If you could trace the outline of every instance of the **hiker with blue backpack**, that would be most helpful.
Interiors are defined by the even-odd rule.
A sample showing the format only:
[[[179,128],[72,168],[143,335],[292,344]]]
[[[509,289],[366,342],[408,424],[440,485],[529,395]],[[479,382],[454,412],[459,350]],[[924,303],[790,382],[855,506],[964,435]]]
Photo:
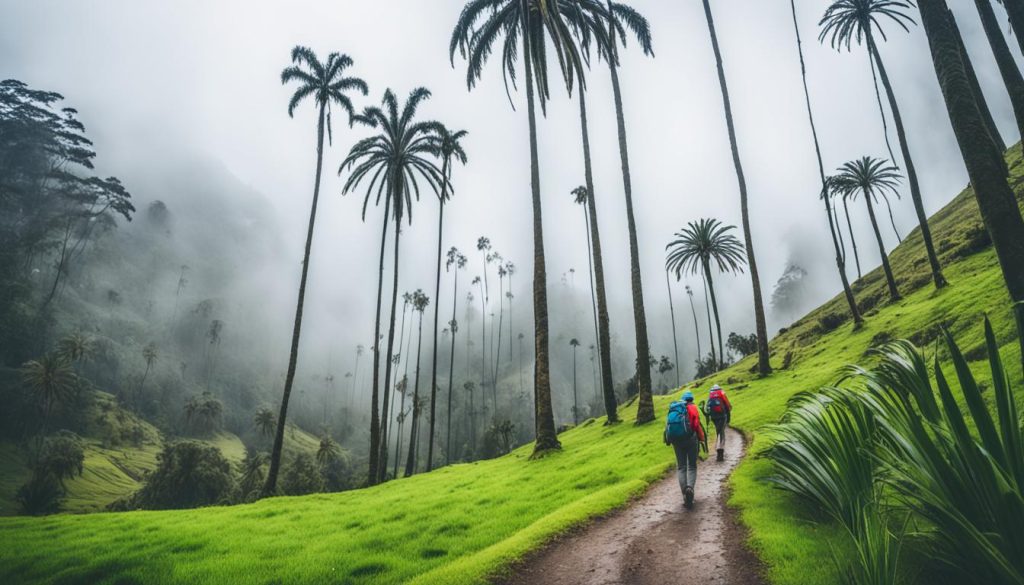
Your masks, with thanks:
[[[731,419],[731,404],[723,389],[717,383],[710,390],[708,399],[704,407],[705,416],[711,420],[714,425],[716,432],[716,443],[717,461],[724,461],[724,454],[726,435],[726,430]]]
[[[697,463],[700,445],[706,445],[706,437],[700,422],[700,413],[694,402],[694,394],[688,390],[683,392],[680,401],[670,403],[663,439],[666,445],[672,445],[677,459],[678,479],[684,498],[684,506],[688,509],[692,509],[697,472]]]

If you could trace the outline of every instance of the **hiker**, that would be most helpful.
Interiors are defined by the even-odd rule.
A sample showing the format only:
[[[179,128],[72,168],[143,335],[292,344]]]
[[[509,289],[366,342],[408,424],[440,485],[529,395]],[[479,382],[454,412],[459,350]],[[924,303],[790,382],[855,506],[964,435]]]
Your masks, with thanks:
[[[705,405],[705,414],[714,424],[717,437],[716,442],[717,461],[724,461],[724,453],[727,427],[731,419],[731,404],[723,389],[719,385],[715,385],[710,389],[708,399]]]
[[[697,462],[700,444],[706,445],[706,439],[700,421],[700,413],[694,402],[694,394],[687,390],[682,393],[681,400],[670,404],[663,438],[666,445],[672,445],[677,459],[678,479],[684,498],[684,506],[688,509],[692,508],[697,471]]]

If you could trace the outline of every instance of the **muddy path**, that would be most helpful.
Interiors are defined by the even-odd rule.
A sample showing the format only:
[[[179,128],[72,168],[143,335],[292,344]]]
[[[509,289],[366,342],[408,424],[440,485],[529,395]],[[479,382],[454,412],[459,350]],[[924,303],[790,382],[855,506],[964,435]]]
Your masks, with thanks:
[[[674,467],[669,476],[653,485],[645,495],[624,509],[591,523],[551,544],[514,567],[510,576],[497,582],[506,585],[665,585],[669,584],[762,585],[759,561],[744,546],[744,532],[726,506],[727,494],[726,480],[744,454],[743,437],[730,428],[725,462],[706,461],[699,464],[695,503],[692,510],[685,510]]]

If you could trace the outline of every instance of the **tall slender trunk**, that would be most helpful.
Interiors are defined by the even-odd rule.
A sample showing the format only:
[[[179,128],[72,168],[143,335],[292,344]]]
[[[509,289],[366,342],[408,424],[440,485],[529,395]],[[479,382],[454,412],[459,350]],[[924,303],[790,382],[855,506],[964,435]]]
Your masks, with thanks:
[[[386,413],[389,424],[387,437],[385,437],[385,441],[389,444],[391,443],[391,434],[395,426],[395,420],[394,413],[398,383],[397,378],[397,368],[394,382],[389,389],[391,397],[388,412]],[[408,362],[408,355],[403,350],[405,324],[408,305],[408,301],[403,301],[403,312],[400,329],[398,352],[400,359],[404,358],[404,361]]]
[[[886,204],[891,225],[897,238],[898,242],[902,242],[902,238],[895,223],[894,217],[892,209],[890,202],[887,197],[883,197],[883,199]]]
[[[881,260],[887,283],[890,295],[891,301],[895,302],[901,299],[889,262],[888,257],[877,221],[872,202],[873,192],[866,188],[863,194],[868,210],[869,216],[879,249]]]
[[[673,299],[671,289],[671,284],[668,271],[666,269],[666,282],[668,293],[672,326],[676,373],[677,383],[677,387],[681,386],[679,367],[679,356],[674,308]]]
[[[356,357],[352,382],[350,386],[350,394],[349,407],[350,411],[354,408],[355,396],[358,386],[358,379],[360,356],[357,349],[357,355]]]
[[[494,356],[494,365],[492,379],[492,390],[495,395],[495,403],[496,401],[496,389],[500,366],[501,351],[503,327],[504,307],[504,297],[502,290],[504,287],[504,277],[501,277],[499,288],[499,321],[497,331],[498,340]],[[495,417],[497,417],[497,408],[495,411]]]
[[[752,283],[758,351],[758,373],[763,376],[770,374],[772,370],[769,359],[768,338],[761,287],[752,238],[748,204],[747,188],[741,162],[724,68],[709,1],[703,0],[704,8],[716,61],[734,164],[739,187],[741,212],[747,258]],[[724,354],[722,360],[724,364]]]
[[[963,156],[984,223],[991,237],[1013,305],[1024,362],[1024,223],[1016,196],[1010,185],[1004,159],[985,146],[987,138],[976,97],[971,94],[962,57],[958,58],[954,25],[943,14],[948,8],[943,0],[919,0],[918,5],[929,41],[936,73],[947,107],[951,123]],[[1024,32],[1023,7],[1020,3],[1007,3],[1011,18],[1023,48],[1024,42],[1019,35]],[[1017,23],[1013,19],[1013,10],[1017,10]]]
[[[456,322],[457,301],[458,287],[458,265],[456,262],[455,267],[453,297],[452,323],[451,330],[452,335],[451,342],[447,402],[447,422],[445,464],[451,463],[451,432],[452,410],[452,396],[454,373],[454,358],[455,354]]]
[[[549,450],[562,448],[555,429],[550,382],[549,359],[549,344],[546,267],[544,248],[538,148],[531,49],[528,35],[523,34],[523,58],[525,69],[531,156],[531,182],[533,217],[534,263],[533,293],[535,326],[535,425],[536,439],[533,455],[538,456]],[[524,0],[523,21],[523,30],[527,29],[527,6]]]
[[[390,219],[391,198],[387,197],[385,203],[378,274],[378,287],[376,309],[374,341],[372,349],[374,362],[372,371],[371,398],[371,422],[368,485],[375,485],[378,481],[378,474],[379,468],[386,469],[386,465],[379,466],[380,442],[380,417],[378,413],[379,399],[380,359],[380,344],[382,337],[380,332],[383,291],[383,278],[386,249],[386,241]]]
[[[698,364],[703,359],[702,352],[699,339],[700,338],[698,321],[693,300],[692,293],[688,293],[688,296],[691,307],[691,311],[693,319],[695,331],[695,339],[697,344],[698,358]]]
[[[485,293],[483,283],[480,283],[481,307],[481,388],[483,399],[483,408],[486,409],[486,395],[487,381],[486,374],[487,370],[486,361],[486,308]],[[486,271],[486,263],[485,265],[485,273]]]
[[[410,430],[410,439],[404,476],[409,477],[415,473],[419,429],[420,413],[419,387],[420,375],[420,360],[422,345],[422,330],[423,312],[420,310],[419,327],[415,375],[414,391],[412,405],[412,409],[413,417]]]
[[[433,469],[433,463],[435,428],[436,399],[437,391],[437,364],[438,344],[437,340],[440,304],[440,288],[443,233],[443,215],[445,203],[448,195],[448,186],[449,160],[447,156],[443,163],[442,173],[445,180],[442,186],[442,196],[440,201],[437,258],[435,292],[432,361],[430,411],[427,468],[428,473]]]
[[[935,288],[942,288],[948,283],[942,273],[933,244],[927,216],[924,206],[915,166],[910,153],[909,146],[900,110],[879,51],[874,39],[870,26],[866,28],[866,38],[869,51],[874,60],[887,96],[898,136],[912,198],[923,238]]]
[[[1016,38],[1022,54],[1024,54],[1024,3],[1017,0],[1011,0],[1008,2],[1003,2],[1003,6],[1007,13],[1008,19],[1013,30],[1013,34]]]
[[[577,346],[573,345],[573,423],[576,427],[579,423],[578,416],[579,410],[578,405],[577,382]]]
[[[830,201],[825,204],[830,213],[830,221],[834,227],[838,240],[840,252],[840,257],[845,264],[847,257],[844,238],[839,219],[838,210]],[[845,266],[844,267],[844,275],[845,273]],[[831,197],[829,194],[827,197]]]
[[[607,418],[606,425],[619,422],[615,395],[611,361],[609,315],[605,283],[603,262],[597,216],[587,116],[585,93],[584,87],[579,87],[579,95],[582,135],[584,154],[586,184],[588,191],[587,205],[590,255],[593,261],[593,285],[592,292],[596,292],[596,316],[601,386]]]
[[[858,249],[856,243],[848,208],[848,200],[844,195],[843,202],[844,212],[850,237],[852,247],[854,252],[855,260],[858,276],[858,280],[862,278],[861,266],[860,266]]]
[[[710,350],[713,366],[716,367],[716,372],[721,363],[716,355],[715,344],[715,330],[713,326],[711,312],[711,303],[708,291],[708,283],[706,274],[702,274],[702,281],[704,286],[705,298],[705,304],[707,316],[710,342]],[[724,356],[722,356],[722,360],[724,363]]]
[[[952,24],[952,30],[956,31],[958,45],[971,88],[990,135],[1000,157],[1006,152],[1007,146],[998,129],[997,125],[984,97],[983,91],[965,44],[959,32],[953,13],[950,10],[947,14]],[[1015,117],[1018,121],[1018,129],[1022,130],[1018,109],[1014,94],[1010,92],[1010,97]],[[1024,78],[1020,78],[1020,72],[1011,58],[1012,66],[1023,86]],[[995,31],[1005,44],[1005,40],[998,28],[997,23]]]
[[[655,417],[651,389],[650,352],[643,293],[636,224],[633,207],[631,177],[625,124],[620,85],[618,75],[618,60],[614,34],[610,35],[612,45],[611,49],[612,57],[608,59],[611,75],[616,112],[620,156],[625,198],[630,248],[631,282],[636,342],[636,377],[638,389],[638,405],[636,419],[636,424],[642,424],[653,421]],[[609,17],[611,20],[611,0],[609,0]]]
[[[836,263],[847,302],[856,327],[860,326],[863,322],[847,277],[845,265],[845,247],[842,241],[841,230],[834,221],[831,200],[826,177],[820,143],[814,118],[807,80],[807,72],[803,54],[802,45],[795,4],[795,0],[791,0],[791,7],[799,57],[803,87],[809,120],[822,187],[821,197],[824,201],[830,232],[836,255]]]
[[[393,361],[391,357],[394,351],[394,337],[399,279],[399,257],[402,214],[400,203],[396,204],[393,267],[393,282],[390,313],[387,352],[387,360],[385,366],[384,389],[390,388]],[[388,445],[387,441],[381,441],[379,480],[385,479],[388,459]],[[381,437],[387,437],[388,418],[383,418],[381,422]],[[383,399],[382,413],[387,413],[389,404],[389,393],[385,391]],[[402,194],[400,186],[395,186],[396,191],[393,195],[397,202],[401,201]],[[392,185],[399,185],[398,181],[393,181]]]
[[[726,366],[726,357],[724,352],[723,339],[720,321],[720,316],[717,304],[717,299],[715,294],[713,280],[709,262],[704,262],[704,269],[708,290],[710,294],[712,308],[714,315],[715,324],[717,333],[719,350],[720,365],[723,370]]]
[[[323,148],[325,113],[326,105],[322,104],[319,111],[317,146],[317,162],[314,189],[303,259],[289,359],[282,399],[268,473],[262,492],[263,497],[276,494],[276,484],[280,466],[288,407],[297,365],[305,293],[317,208],[323,160]]]

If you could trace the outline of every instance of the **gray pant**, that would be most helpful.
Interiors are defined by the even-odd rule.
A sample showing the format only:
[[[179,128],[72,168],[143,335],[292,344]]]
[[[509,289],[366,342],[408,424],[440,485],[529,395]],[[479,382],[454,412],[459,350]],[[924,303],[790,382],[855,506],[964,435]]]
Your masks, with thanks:
[[[689,439],[677,441],[672,444],[676,455],[678,472],[677,471],[678,480],[681,490],[685,491],[686,487],[694,488],[696,482],[699,445],[696,435]]]
[[[716,432],[716,449],[724,449],[726,441],[726,430],[729,422],[728,418],[723,416],[724,417],[713,418],[711,419],[714,425]]]

